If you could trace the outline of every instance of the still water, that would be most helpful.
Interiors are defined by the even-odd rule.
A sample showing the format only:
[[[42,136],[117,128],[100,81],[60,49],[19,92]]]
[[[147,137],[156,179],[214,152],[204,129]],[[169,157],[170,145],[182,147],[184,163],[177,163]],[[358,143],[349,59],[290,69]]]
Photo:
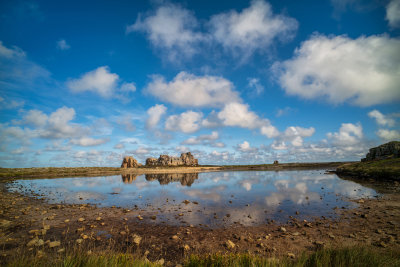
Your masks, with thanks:
[[[289,221],[289,216],[310,220],[315,217],[323,216],[335,219],[335,209],[349,208],[356,207],[355,203],[349,200],[377,197],[377,193],[372,189],[351,181],[343,180],[334,174],[324,174],[324,170],[308,170],[306,171],[282,171],[278,172],[262,171],[217,172],[182,174],[162,174],[132,175],[50,179],[18,180],[9,184],[9,190],[44,199],[51,203],[81,204],[86,203],[95,204],[99,207],[105,207],[116,206],[157,215],[157,223],[181,224],[181,223],[213,226],[222,224],[227,225],[238,223],[246,225],[255,225],[265,223],[271,220],[282,222]],[[189,199],[188,205],[182,202]]]

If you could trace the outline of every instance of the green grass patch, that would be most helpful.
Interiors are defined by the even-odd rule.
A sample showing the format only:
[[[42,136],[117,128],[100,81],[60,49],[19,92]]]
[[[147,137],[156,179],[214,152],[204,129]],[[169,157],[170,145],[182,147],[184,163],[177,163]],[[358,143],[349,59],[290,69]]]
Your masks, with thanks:
[[[389,267],[400,266],[400,251],[385,250],[373,247],[348,247],[350,248],[328,249],[324,249],[311,253],[304,252],[295,259],[286,257],[276,258],[269,258],[248,254],[223,254],[201,255],[191,255],[181,262],[182,266],[191,267],[199,266],[214,267],[237,266],[293,267],[358,267],[371,266],[378,267],[382,266]],[[161,266],[159,263],[146,260],[132,254],[107,252],[103,254],[93,254],[89,255],[81,251],[77,251],[66,255],[61,255],[23,256],[15,257],[3,266],[47,266],[76,267],[87,266],[91,267],[120,266],[135,266],[146,267]],[[176,263],[171,264],[176,266]]]
[[[267,258],[246,254],[235,254],[223,255],[217,254],[205,256],[199,256],[193,255],[189,257],[184,266],[192,267],[199,266],[215,267],[236,266],[252,266],[275,267],[342,267],[385,266],[389,267],[400,266],[400,252],[386,251],[387,252],[377,251],[372,248],[366,248],[354,247],[352,248],[330,249],[320,250],[311,254],[303,253],[298,259],[291,259],[286,257],[278,258]]]

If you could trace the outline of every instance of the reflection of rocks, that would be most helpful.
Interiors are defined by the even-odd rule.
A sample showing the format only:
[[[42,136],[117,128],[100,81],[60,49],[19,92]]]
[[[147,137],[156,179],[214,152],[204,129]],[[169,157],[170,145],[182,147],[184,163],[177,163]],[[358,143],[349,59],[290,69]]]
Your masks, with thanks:
[[[172,182],[176,182],[180,181],[181,185],[187,186],[191,186],[196,179],[198,179],[198,173],[176,173],[174,174],[147,174],[146,173],[145,178],[147,181],[151,181],[158,180],[160,184],[168,184]]]
[[[194,158],[194,156],[189,152],[185,153],[182,153],[180,157],[174,157],[167,155],[160,155],[159,159],[153,158],[148,158],[146,161],[146,166],[198,166],[198,160]]]
[[[123,174],[121,175],[122,177],[122,181],[126,184],[130,184],[134,181],[135,181],[138,175],[130,174]]]
[[[132,156],[125,156],[121,165],[121,168],[135,168],[140,166],[141,165],[137,162],[136,158],[135,160]]]
[[[389,158],[399,158],[400,156],[400,142],[398,141],[393,141],[370,149],[368,155],[367,153],[366,158],[362,159],[361,161],[365,161],[378,160]]]

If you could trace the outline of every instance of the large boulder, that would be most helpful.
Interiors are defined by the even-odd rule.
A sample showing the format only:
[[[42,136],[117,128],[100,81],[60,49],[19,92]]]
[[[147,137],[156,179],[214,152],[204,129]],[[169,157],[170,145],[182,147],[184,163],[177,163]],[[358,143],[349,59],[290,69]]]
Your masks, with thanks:
[[[137,162],[136,158],[135,160],[132,156],[125,156],[122,162],[121,167],[122,168],[135,168],[140,166],[141,165]]]
[[[146,166],[157,166],[158,164],[158,162],[156,158],[147,158],[146,161]]]
[[[182,153],[180,157],[181,160],[183,164],[181,165],[192,166],[197,166],[198,164],[198,160],[194,158],[194,156],[190,153],[192,152],[188,152],[186,153]]]
[[[393,141],[370,149],[368,154],[367,154],[365,159],[364,157],[361,161],[365,162],[366,161],[378,160],[390,158],[399,158],[400,156],[400,142],[398,141]]]

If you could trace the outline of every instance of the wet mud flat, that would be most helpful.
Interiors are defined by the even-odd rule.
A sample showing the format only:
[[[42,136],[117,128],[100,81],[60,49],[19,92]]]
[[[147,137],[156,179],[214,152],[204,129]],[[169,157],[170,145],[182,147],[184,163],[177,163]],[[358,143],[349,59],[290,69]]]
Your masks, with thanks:
[[[370,181],[370,186],[376,186],[381,194],[378,198],[356,200],[357,207],[353,209],[343,209],[339,207],[333,211],[338,215],[335,219],[323,217],[314,217],[306,221],[301,219],[301,214],[293,214],[286,222],[280,223],[272,221],[253,226],[237,224],[226,226],[191,225],[184,222],[186,214],[179,216],[182,222],[180,225],[171,225],[161,221],[159,213],[140,208],[132,209],[113,207],[98,207],[86,204],[50,204],[43,200],[8,191],[4,183],[0,184],[0,259],[2,264],[22,255],[53,255],[58,258],[71,250],[78,249],[92,253],[104,251],[129,252],[154,262],[159,260],[169,267],[184,262],[185,257],[191,254],[224,253],[250,253],[267,257],[291,256],[296,257],[304,251],[314,251],[323,247],[332,247],[372,245],[379,249],[400,250],[400,187],[398,183],[375,184]],[[187,203],[178,203],[183,207],[198,206],[189,198]]]

